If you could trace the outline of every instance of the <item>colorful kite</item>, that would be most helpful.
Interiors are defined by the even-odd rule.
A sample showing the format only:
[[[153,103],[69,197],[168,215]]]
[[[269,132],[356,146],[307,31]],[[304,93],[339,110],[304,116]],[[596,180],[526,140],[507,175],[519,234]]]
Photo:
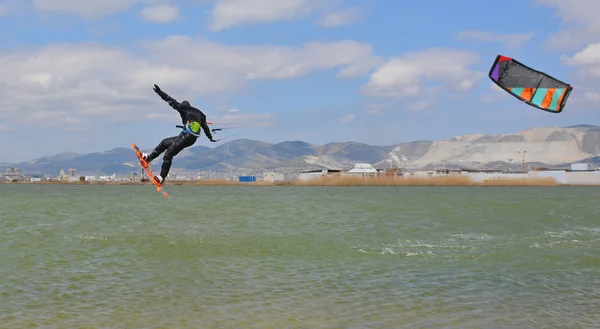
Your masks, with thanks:
[[[553,77],[543,72],[531,68],[514,59],[500,55],[498,55],[489,71],[489,76],[492,81],[501,88],[527,104],[542,110],[554,113],[561,113],[572,90],[572,86]]]

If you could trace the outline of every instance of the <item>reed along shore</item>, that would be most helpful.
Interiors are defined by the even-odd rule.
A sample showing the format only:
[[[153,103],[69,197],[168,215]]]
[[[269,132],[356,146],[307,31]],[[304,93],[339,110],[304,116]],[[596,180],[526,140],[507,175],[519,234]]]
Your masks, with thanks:
[[[230,180],[205,180],[167,181],[164,186],[175,185],[202,186],[555,186],[564,185],[557,182],[552,178],[491,178],[478,182],[466,176],[402,177],[381,176],[377,177],[325,176],[308,180],[280,181],[273,182],[261,180],[254,182],[242,182]],[[50,184],[73,185],[154,185],[148,181],[77,181],[73,182],[55,181],[29,182],[11,182],[7,181],[1,183],[10,184]]]

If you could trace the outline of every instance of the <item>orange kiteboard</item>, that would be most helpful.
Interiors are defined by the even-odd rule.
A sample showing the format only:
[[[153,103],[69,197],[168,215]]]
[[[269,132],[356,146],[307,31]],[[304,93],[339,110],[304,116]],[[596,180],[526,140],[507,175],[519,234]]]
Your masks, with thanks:
[[[162,193],[165,198],[169,196],[168,195],[164,190],[163,191],[162,184],[156,180],[155,179],[152,170],[151,166],[143,159],[142,154],[142,153],[135,143],[132,143],[132,148],[133,148],[138,159],[144,171],[149,178],[154,184],[155,185],[158,192]]]

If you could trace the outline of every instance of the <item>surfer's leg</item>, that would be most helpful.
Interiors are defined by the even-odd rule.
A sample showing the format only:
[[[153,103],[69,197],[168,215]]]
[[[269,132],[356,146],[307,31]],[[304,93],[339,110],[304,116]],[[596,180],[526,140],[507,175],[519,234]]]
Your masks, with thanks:
[[[178,136],[171,136],[173,137],[168,137],[162,140],[154,149],[150,154],[143,153],[143,158],[149,163],[159,156],[162,153],[171,146],[177,137]]]
[[[160,175],[161,176],[156,178],[162,183],[167,176],[170,170],[172,163],[172,159],[185,148],[190,146],[194,144],[197,138],[197,137],[190,134],[187,135],[181,135],[176,139],[173,142],[166,150],[163,159]]]

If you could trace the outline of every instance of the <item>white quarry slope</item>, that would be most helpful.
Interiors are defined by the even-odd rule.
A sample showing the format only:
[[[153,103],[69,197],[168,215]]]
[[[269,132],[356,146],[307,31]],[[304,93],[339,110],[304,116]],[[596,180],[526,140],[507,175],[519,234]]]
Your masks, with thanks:
[[[460,136],[444,141],[435,141],[424,155],[419,157],[411,156],[401,145],[389,153],[389,158],[380,164],[392,162],[400,167],[409,168],[418,168],[430,165],[454,165],[476,167],[492,162],[500,161],[508,163],[521,163],[523,154],[517,152],[525,150],[525,162],[538,162],[550,165],[562,164],[576,162],[597,155],[584,152],[582,148],[583,140],[586,130],[577,128],[539,127],[510,134],[494,135],[473,134]]]
[[[332,157],[327,155],[323,155],[315,156],[309,155],[311,156],[305,156],[304,160],[306,163],[321,166],[329,169],[336,170],[343,169],[349,166],[347,163],[342,163]]]

